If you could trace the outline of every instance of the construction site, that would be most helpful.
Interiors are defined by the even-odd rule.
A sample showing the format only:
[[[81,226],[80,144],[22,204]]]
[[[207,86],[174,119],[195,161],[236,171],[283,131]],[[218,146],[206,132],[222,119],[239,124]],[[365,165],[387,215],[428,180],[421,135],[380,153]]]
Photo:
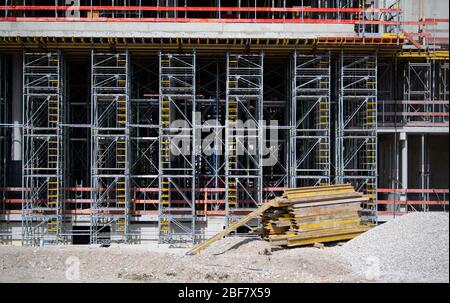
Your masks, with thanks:
[[[403,276],[379,281],[448,281],[449,139],[449,2],[442,0],[225,0],[203,1],[191,0],[39,1],[5,0],[0,2],[0,243],[1,283],[15,271],[21,251],[35,259],[55,255],[71,249],[83,251],[110,248],[112,257],[145,253],[145,247],[152,247],[152,254],[168,254],[175,263],[153,256],[154,266],[173,267],[170,272],[137,273],[118,270],[104,279],[167,282],[226,281],[282,281],[347,282],[371,280],[362,274],[339,263],[332,255],[347,258],[361,247],[355,243],[377,238],[376,230],[392,233],[392,240],[426,238],[418,235],[430,228],[426,241],[439,241],[435,249],[446,265],[433,275],[404,278],[415,269],[404,269]],[[205,262],[201,256],[185,256],[177,252],[200,252],[209,239],[212,246],[201,254],[213,255],[235,244],[230,257],[255,254],[268,276],[216,271],[196,276],[204,265],[189,272],[191,262]],[[329,267],[282,275],[265,263],[267,258],[295,263],[299,260],[331,262]],[[23,273],[16,281],[41,280]],[[270,247],[312,246],[275,251]],[[321,243],[340,243],[338,247],[328,248]],[[99,280],[95,273],[83,281]]]

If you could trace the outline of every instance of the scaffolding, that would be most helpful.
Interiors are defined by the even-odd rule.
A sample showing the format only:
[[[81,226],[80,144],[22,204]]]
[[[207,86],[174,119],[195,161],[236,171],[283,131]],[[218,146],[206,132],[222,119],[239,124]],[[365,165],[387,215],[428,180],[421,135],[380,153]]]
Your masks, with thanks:
[[[130,173],[132,212],[136,216],[156,214],[150,218],[157,217],[159,197],[159,114],[159,62],[157,54],[153,53],[148,56],[138,58],[134,57],[130,57],[130,79],[131,83],[130,102],[131,109],[130,116]],[[138,240],[142,235],[130,229],[130,237],[134,240]],[[157,220],[153,219],[152,227]]]
[[[64,160],[63,155],[63,131],[61,127],[64,115],[62,57],[59,52],[51,53],[33,53],[23,52],[23,98],[24,118],[23,135],[24,139],[23,160],[23,184],[22,211],[23,245],[42,245],[48,243],[59,243],[62,239],[62,213]]]
[[[430,61],[423,63],[408,62],[404,71],[404,96],[405,104],[403,105],[404,121],[405,124],[427,125],[429,123],[433,123],[434,117],[426,113],[433,113],[432,94],[432,65]]]
[[[283,189],[289,186],[290,171],[289,166],[290,121],[290,95],[291,89],[290,84],[291,72],[290,67],[285,57],[265,56],[264,66],[263,99],[263,134],[262,138],[263,142],[263,194],[262,199],[263,201],[277,197],[283,192]]]
[[[330,184],[331,167],[330,144],[330,100],[331,92],[330,88],[331,76],[330,53],[309,55],[305,55],[294,52],[292,62],[292,69],[293,73],[292,78],[291,123],[290,153],[291,159],[291,179],[290,186],[293,187],[323,185]]]
[[[438,91],[439,100],[442,100],[449,101],[449,82],[448,84],[449,78],[449,62],[443,62],[439,64],[439,68],[438,81],[439,93]],[[446,107],[447,113],[448,111],[448,102]]]
[[[370,200],[363,205],[365,212],[365,219],[375,221],[377,206],[377,54],[351,54],[342,52],[340,58],[340,89],[337,109],[336,162],[336,182],[341,183],[350,182],[355,188],[369,196]]]
[[[205,238],[209,237],[209,231],[202,230],[201,225],[208,220],[208,215],[213,213],[218,214],[224,212],[225,204],[225,193],[224,189],[225,179],[225,168],[223,150],[224,137],[223,136],[225,127],[224,122],[226,70],[224,62],[224,56],[210,55],[204,57],[200,56],[197,58],[196,89],[196,110],[201,113],[201,123],[196,124],[196,133],[202,141],[202,152],[197,154],[196,164],[196,189],[197,213],[197,230],[201,233],[197,236]]]
[[[92,50],[92,69],[91,73],[92,97],[91,107],[92,121],[92,141],[91,152],[92,158],[91,167],[92,171],[91,224],[91,244],[107,244],[113,241],[118,242],[128,242],[130,200],[129,141],[129,109],[128,52],[116,53],[103,53]]]
[[[10,131],[8,130],[9,116],[9,107],[10,103],[9,96],[9,88],[8,81],[10,77],[8,68],[7,59],[5,56],[0,55],[0,202],[0,211],[6,211],[6,204],[2,201],[5,201],[6,197],[6,193],[4,189],[7,185],[7,157],[9,150],[9,135]],[[0,237],[3,231],[0,228]]]
[[[152,239],[172,244],[196,242],[215,228],[219,229],[246,214],[267,198],[278,195],[285,186],[311,186],[335,182],[352,183],[357,189],[372,197],[371,202],[364,205],[366,219],[375,221],[378,203],[383,214],[394,209],[383,205],[399,204],[384,187],[396,187],[409,195],[401,204],[423,205],[416,210],[433,210],[435,191],[433,184],[430,146],[435,142],[431,135],[422,136],[418,152],[421,165],[414,191],[396,184],[400,177],[389,175],[389,186],[384,178],[377,201],[377,113],[386,114],[385,102],[396,107],[387,111],[395,113],[394,120],[405,116],[404,111],[415,112],[407,101],[412,101],[426,116],[437,112],[441,113],[435,124],[448,122],[448,62],[395,59],[399,63],[389,67],[392,57],[383,57],[380,64],[376,54],[341,52],[297,52],[288,54],[234,53],[207,54],[199,53],[134,53],[130,57],[126,51],[115,53],[87,52],[73,59],[57,53],[24,54],[24,144],[24,195],[22,200],[16,196],[22,189],[8,188],[7,178],[3,178],[2,213],[17,214],[21,211],[19,203],[24,203],[24,243],[30,245],[65,243],[76,236],[87,233],[88,224],[78,220],[90,220],[91,243],[130,242],[136,236],[136,243],[146,238],[139,229],[152,229]],[[265,166],[267,143],[265,122],[272,119],[281,120],[287,117],[276,130],[290,132],[277,143],[289,159],[278,159],[277,168]],[[7,134],[3,139],[11,141],[10,129],[22,126],[5,123],[5,93],[5,87],[16,86],[8,81],[2,63],[2,132]],[[215,149],[209,155],[199,150],[205,131],[214,129],[214,147],[225,141],[224,155]],[[87,121],[87,108],[72,110],[69,103],[88,105],[81,96],[91,96],[92,122]],[[401,143],[392,133],[410,130],[385,128],[383,142],[393,139],[400,147]],[[71,74],[71,81],[64,75],[70,62],[75,69],[80,62],[85,62],[87,68]],[[86,163],[72,180],[74,168],[86,154],[86,160],[92,156],[91,165]],[[82,140],[88,144],[90,129],[92,133],[91,149],[72,149]],[[439,184],[439,206],[444,205],[448,190]],[[12,174],[7,162],[13,161],[3,155],[2,169],[8,177]],[[388,84],[396,83],[396,77],[404,78],[397,92]],[[88,74],[91,67],[92,80],[73,80]],[[79,182],[90,177],[93,185],[87,187]],[[334,107],[332,91],[339,95]],[[73,166],[66,170],[67,161],[68,157]],[[336,120],[329,117],[336,108]],[[397,154],[390,162],[401,160]],[[436,129],[437,133],[445,133],[445,129]],[[330,148],[336,148],[334,158]],[[428,78],[429,85],[422,84]]]
[[[160,243],[183,243],[188,242],[195,243],[196,239],[195,222],[196,224],[195,190],[197,146],[196,126],[197,122],[196,103],[196,57],[195,52],[191,54],[176,54],[159,52],[159,69],[160,73],[159,92],[160,133],[159,138],[159,214],[158,226]]]
[[[262,201],[262,177],[263,129],[262,117],[263,113],[263,53],[255,54],[237,54],[227,53],[227,71],[225,119],[225,189],[226,193],[225,200],[225,212],[227,225],[240,218],[235,212],[241,208],[256,208]]]

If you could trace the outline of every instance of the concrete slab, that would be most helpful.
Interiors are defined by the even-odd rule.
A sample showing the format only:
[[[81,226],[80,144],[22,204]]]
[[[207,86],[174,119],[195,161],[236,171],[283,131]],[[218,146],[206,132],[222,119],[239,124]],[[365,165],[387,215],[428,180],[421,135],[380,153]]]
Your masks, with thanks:
[[[395,128],[391,127],[380,127],[377,129],[377,133],[404,133],[415,134],[413,133],[420,134],[424,133],[443,134],[448,134],[449,132],[449,128],[447,127],[399,127]]]
[[[0,36],[7,37],[15,37],[19,36],[28,37],[121,37],[150,38],[265,38],[269,39],[284,38],[311,38],[337,36],[355,36],[353,25],[341,24],[256,24],[248,23],[244,24],[222,23],[156,23],[144,22],[140,23],[134,22],[0,22]]]

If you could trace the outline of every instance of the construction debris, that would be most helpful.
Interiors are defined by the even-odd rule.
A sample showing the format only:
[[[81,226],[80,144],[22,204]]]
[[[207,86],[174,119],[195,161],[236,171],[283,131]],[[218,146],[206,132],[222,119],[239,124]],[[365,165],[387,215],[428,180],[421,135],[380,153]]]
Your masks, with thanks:
[[[357,191],[349,184],[319,186],[285,190],[284,196],[276,198],[265,203],[259,208],[216,235],[192,249],[188,254],[196,254],[210,245],[226,236],[251,220],[261,216],[263,222],[261,231],[263,238],[274,245],[289,246],[300,246],[318,243],[331,242],[351,239],[368,230],[370,226],[362,224],[359,215],[362,203],[366,203],[369,199]]]

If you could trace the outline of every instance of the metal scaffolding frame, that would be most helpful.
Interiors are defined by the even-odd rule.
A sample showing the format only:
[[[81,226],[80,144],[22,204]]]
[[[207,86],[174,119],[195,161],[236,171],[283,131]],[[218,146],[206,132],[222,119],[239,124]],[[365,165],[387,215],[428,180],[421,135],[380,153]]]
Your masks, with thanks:
[[[0,189],[0,211],[6,210],[6,203],[2,202],[6,199],[6,193],[3,189],[7,187],[7,156],[10,150],[10,142],[9,138],[10,136],[10,132],[8,127],[9,121],[9,109],[10,105],[9,94],[9,84],[10,74],[8,70],[7,57],[0,55]],[[0,229],[0,237],[4,236],[3,235],[2,229]]]
[[[294,52],[292,59],[292,80],[291,113],[290,164],[291,162],[290,183],[290,187],[324,185],[330,183],[331,167],[330,142],[330,124],[331,72],[330,55],[329,53],[306,55]]]
[[[290,117],[291,71],[289,62],[284,57],[278,58],[274,56],[266,58],[264,66],[263,99],[263,113],[262,117],[263,121],[263,162],[263,187],[262,200],[272,199],[278,196],[282,193],[284,188],[288,187],[290,175],[289,162],[290,149],[289,149],[291,124],[290,123]]]
[[[23,202],[23,239],[25,245],[67,243],[74,235],[80,235],[76,215],[81,214],[90,219],[91,243],[130,242],[135,237],[139,242],[141,224],[148,224],[161,243],[184,244],[196,242],[213,230],[204,224],[209,216],[222,216],[226,225],[246,214],[268,198],[279,195],[285,186],[308,186],[329,183],[350,183],[372,198],[365,206],[365,219],[376,221],[377,197],[377,114],[392,114],[394,123],[416,111],[431,116],[436,124],[448,123],[448,62],[395,59],[396,64],[389,68],[391,57],[387,57],[379,64],[376,53],[354,53],[344,50],[340,53],[297,51],[293,54],[233,53],[208,54],[197,57],[195,53],[133,53],[131,60],[128,51],[105,53],[93,51],[71,61],[60,53],[24,53],[23,64],[24,145],[23,196],[19,199],[21,188],[5,189],[6,196],[2,197],[5,213],[16,214]],[[69,100],[88,106],[89,101],[77,100],[78,95],[67,91],[65,68],[71,62],[76,69],[77,63],[90,58],[92,77],[85,82],[76,80],[71,89],[75,90],[82,86],[82,95],[91,95],[91,123],[69,108]],[[278,149],[285,148],[275,168],[264,166],[268,127],[264,122],[286,118],[283,124],[274,128],[287,134],[278,141]],[[426,164],[430,155],[427,151],[427,136],[421,136],[421,194],[417,201],[424,201],[424,210],[434,191]],[[1,60],[0,102],[1,110],[0,132],[3,148],[9,148],[3,139],[11,140],[11,129],[22,126],[9,124],[6,120],[5,86],[10,86]],[[77,181],[66,182],[74,167],[67,169],[67,160],[86,156],[91,159],[91,165],[84,165],[81,175],[91,179],[91,186]],[[217,145],[225,143],[224,153],[214,152],[208,155],[200,151],[200,142],[212,128]],[[92,131],[91,147],[84,152],[69,150],[70,131],[76,129],[75,145]],[[395,91],[389,83],[404,73],[404,86]],[[179,155],[180,142],[188,138],[188,153]],[[7,157],[2,155],[1,172],[4,181]],[[335,109],[332,101],[334,89],[339,94]],[[89,72],[81,68],[81,73],[71,75],[74,80]],[[130,225],[131,215],[135,215],[140,224]],[[337,111],[335,122],[329,118],[333,109]],[[209,120],[217,120],[218,126],[205,124]],[[171,125],[180,118],[188,123]],[[330,148],[336,148],[335,163]],[[272,68],[284,60],[283,68]],[[377,112],[378,98],[384,100]],[[0,187],[7,187],[9,182],[3,182]],[[219,230],[222,222],[214,222]],[[252,123],[241,125],[239,120]],[[429,84],[423,84],[429,76]],[[381,202],[387,197],[380,195]]]
[[[196,199],[198,204],[203,204],[198,206],[197,222],[206,221],[208,212],[223,212],[225,207],[225,193],[224,189],[225,179],[225,169],[224,156],[222,150],[224,143],[224,121],[226,74],[224,57],[214,55],[210,56],[197,58],[196,87],[197,91],[196,104],[197,111],[201,113],[200,122],[196,127],[197,138],[202,140],[202,152],[197,154],[196,164]],[[210,236],[203,233],[198,237],[206,237]],[[204,144],[208,141],[208,145]]]
[[[350,183],[359,191],[363,192],[369,196],[370,200],[363,205],[365,212],[364,219],[376,221],[377,199],[377,54],[352,54],[342,51],[340,58],[340,86],[337,110],[336,145],[336,183]]]
[[[193,53],[177,54],[159,52],[159,69],[160,73],[159,94],[160,131],[159,136],[159,215],[158,226],[160,243],[175,243],[196,242],[196,227],[195,190],[197,146],[196,126],[197,122],[196,109],[196,56],[195,51]]]
[[[404,100],[409,101],[403,105],[403,112],[405,113],[404,122],[408,124],[416,122],[433,122],[435,117],[425,114],[434,112],[433,105],[431,101],[433,96],[432,87],[432,63],[429,61],[424,63],[408,62],[404,71]]]
[[[103,53],[92,50],[92,68],[91,79],[92,99],[91,103],[92,127],[92,143],[91,147],[92,157],[91,167],[92,171],[91,222],[91,243],[107,244],[113,241],[120,242],[128,242],[130,199],[130,176],[129,153],[130,142],[129,125],[129,112],[128,51],[117,53]]]
[[[65,158],[71,160],[66,163],[66,174],[64,179],[65,189],[65,210],[78,211],[90,209],[90,192],[85,189],[90,188],[91,178],[91,138],[90,134],[91,128],[91,116],[90,112],[91,106],[91,79],[90,75],[91,69],[91,51],[80,57],[71,58],[65,55],[65,81],[68,85],[65,85],[65,122],[63,126],[65,135]],[[76,235],[90,235],[90,230],[84,230],[83,232],[77,231]],[[72,218],[66,215],[66,220],[67,227],[70,227]],[[68,229],[64,232],[69,236],[73,231]]]
[[[449,124],[449,81],[450,77],[449,76],[449,64],[448,60],[443,62],[435,63],[438,69],[436,77],[438,83],[435,86],[437,90],[436,97],[433,99],[437,99],[438,102],[436,102],[435,109],[439,113],[437,118],[439,123],[442,123],[443,126]]]
[[[159,99],[159,62],[157,55],[151,54],[152,55],[139,58],[131,57],[130,60],[130,104],[131,108],[130,115],[130,179],[132,210],[135,214],[140,213],[156,212],[158,210],[159,188]],[[137,240],[141,235],[130,229],[130,237]]]
[[[439,100],[444,100],[449,101],[449,63],[448,61],[446,62],[441,62],[439,65],[438,79],[439,79],[438,89],[439,89],[438,95]],[[446,107],[448,113],[448,103]]]
[[[10,76],[8,72],[7,61],[6,57],[0,55],[0,188],[6,187],[6,172],[8,145],[8,130],[7,126],[9,121],[9,102],[8,98],[9,94],[8,89],[8,82]],[[1,191],[0,199],[4,199],[3,194],[5,194]],[[0,209],[3,209],[4,205],[5,204],[1,203]]]
[[[241,208],[256,208],[262,201],[262,177],[263,171],[262,167],[263,139],[263,125],[262,121],[263,109],[263,53],[255,54],[235,54],[227,52],[227,71],[225,119],[225,186],[226,193],[225,200],[226,204],[225,211],[227,225],[239,218],[234,212]]]
[[[62,240],[62,213],[64,160],[63,155],[63,131],[60,125],[63,121],[64,111],[62,57],[60,52],[48,53],[33,53],[23,52],[23,119],[24,123],[23,128],[24,147],[23,152],[23,166],[22,219],[23,245],[42,245],[48,243],[58,244]]]

